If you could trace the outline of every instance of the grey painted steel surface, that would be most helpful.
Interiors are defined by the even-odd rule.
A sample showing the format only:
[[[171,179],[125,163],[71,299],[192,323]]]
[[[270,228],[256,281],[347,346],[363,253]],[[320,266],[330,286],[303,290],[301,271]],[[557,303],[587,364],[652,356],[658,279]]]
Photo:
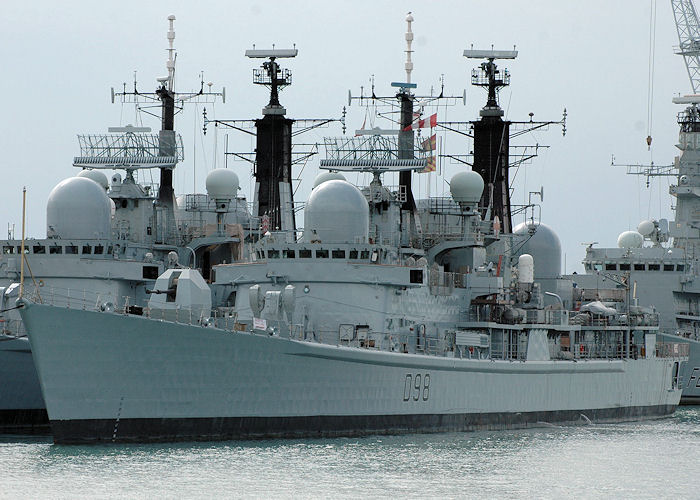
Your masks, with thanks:
[[[216,438],[209,433],[190,435],[182,425],[175,435],[158,434],[158,425],[150,428],[149,435],[121,435],[119,421],[158,419],[165,429],[168,420],[226,419],[248,417],[312,417],[298,435],[318,435],[313,417],[338,417],[422,415],[463,415],[470,425],[449,424],[443,429],[437,419],[420,420],[417,428],[379,428],[371,432],[513,427],[537,424],[512,417],[518,413],[535,413],[550,421],[570,421],[588,418],[596,410],[615,410],[607,420],[659,416],[673,411],[681,393],[671,389],[671,360],[664,358],[632,360],[532,361],[523,362],[446,358],[322,344],[261,334],[228,331],[111,313],[100,313],[30,303],[21,312],[28,327],[52,425],[65,429],[70,420],[80,420],[84,429],[89,428],[89,421],[108,421],[113,435],[61,435],[63,441],[72,442],[84,439],[127,440]],[[58,335],[52,328],[56,321],[67,327]],[[469,415],[483,415],[481,422],[474,424]],[[510,420],[494,416],[510,413]]]

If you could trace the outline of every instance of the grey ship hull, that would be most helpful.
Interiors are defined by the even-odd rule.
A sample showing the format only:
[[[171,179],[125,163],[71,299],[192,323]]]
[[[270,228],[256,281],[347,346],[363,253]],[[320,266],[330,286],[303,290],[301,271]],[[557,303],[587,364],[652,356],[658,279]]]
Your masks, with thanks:
[[[0,390],[0,433],[47,433],[49,429],[48,419],[28,340],[24,338],[17,338],[0,335]]]
[[[593,421],[611,422],[632,419],[660,417],[674,412],[682,391],[672,388],[670,359],[551,361],[502,361],[449,358],[337,346],[264,335],[198,327],[117,314],[75,310],[30,303],[21,312],[27,325],[56,443],[103,441],[156,441],[311,436],[345,436],[378,433],[426,432],[516,428],[540,425],[545,422],[570,423]],[[55,322],[65,326],[59,336],[51,329]]]
[[[689,358],[688,362],[683,364],[681,375],[682,385],[683,390],[680,404],[685,405],[700,405],[700,342],[670,334],[659,334],[659,337],[663,338],[666,342],[685,343],[689,344]]]

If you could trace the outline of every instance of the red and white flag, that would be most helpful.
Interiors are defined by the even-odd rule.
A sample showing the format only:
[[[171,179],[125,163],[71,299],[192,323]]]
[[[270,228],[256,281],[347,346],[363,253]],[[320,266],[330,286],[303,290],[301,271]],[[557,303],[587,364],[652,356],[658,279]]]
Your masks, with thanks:
[[[413,121],[411,125],[407,126],[403,129],[405,131],[414,130],[422,128],[426,128],[428,127],[433,128],[437,126],[437,113],[432,115],[427,119],[422,119]]]

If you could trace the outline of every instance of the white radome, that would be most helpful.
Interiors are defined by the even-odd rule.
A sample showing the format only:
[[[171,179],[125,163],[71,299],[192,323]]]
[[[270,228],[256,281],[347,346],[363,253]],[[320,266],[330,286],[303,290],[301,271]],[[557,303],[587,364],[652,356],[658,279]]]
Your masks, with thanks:
[[[109,188],[109,183],[107,177],[102,171],[96,170],[83,169],[78,173],[78,177],[84,177],[92,180],[96,182],[106,190],[110,189]]]
[[[344,180],[331,180],[323,183],[312,190],[304,211],[304,226],[306,241],[316,237],[325,243],[360,242],[367,242],[369,223],[369,206],[364,196],[358,188]]]
[[[644,237],[639,232],[635,231],[625,231],[619,235],[617,242],[619,248],[639,248],[643,245]]]
[[[104,189],[95,181],[85,177],[72,177],[61,182],[51,191],[47,203],[47,237],[56,237],[64,239],[100,239],[109,238],[111,234],[111,214],[112,204]]]
[[[639,223],[637,230],[641,235],[645,237],[651,235],[654,230],[655,226],[653,221],[647,220],[646,220]]]
[[[325,171],[316,176],[313,185],[312,189],[325,182],[332,180],[347,180],[341,173],[332,171]]]
[[[210,197],[216,199],[231,199],[235,198],[240,187],[238,175],[230,169],[222,168],[212,170],[207,176],[205,181],[207,193]]]
[[[450,185],[450,191],[453,198],[457,203],[477,203],[481,198],[484,187],[484,182],[481,176],[477,173],[473,171],[464,171],[456,174],[451,178]]]

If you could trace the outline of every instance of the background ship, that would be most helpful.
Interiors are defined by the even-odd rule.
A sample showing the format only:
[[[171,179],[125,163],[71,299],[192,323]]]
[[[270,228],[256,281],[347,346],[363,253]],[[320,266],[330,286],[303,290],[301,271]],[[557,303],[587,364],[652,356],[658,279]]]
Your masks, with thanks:
[[[612,296],[624,286],[633,286],[636,300],[642,304],[653,305],[659,313],[661,331],[690,345],[690,358],[682,373],[683,394],[681,402],[687,404],[700,404],[700,266],[700,230],[697,225],[700,212],[700,176],[697,169],[700,164],[700,98],[697,94],[700,88],[700,25],[692,0],[672,0],[672,5],[679,41],[678,54],[683,56],[694,94],[675,98],[672,102],[688,106],[676,116],[680,130],[677,148],[682,152],[671,165],[628,165],[628,173],[650,177],[669,178],[674,182],[668,190],[675,199],[675,218],[670,221],[664,218],[642,221],[636,231],[624,231],[618,239],[618,248],[599,248],[589,245],[583,262],[585,271],[589,275],[575,278],[580,285],[614,289],[599,293],[598,297],[613,300]]]
[[[52,190],[46,205],[46,238],[24,240],[25,255],[22,260],[22,240],[14,238],[0,241],[0,324],[2,328],[0,347],[0,429],[4,432],[35,432],[48,430],[48,422],[25,328],[14,304],[20,292],[19,283],[23,259],[27,278],[23,288],[39,300],[66,304],[91,297],[105,309],[138,307],[147,297],[146,292],[164,270],[183,261],[199,267],[205,277],[209,277],[212,266],[242,258],[245,234],[255,234],[259,229],[257,219],[252,218],[245,197],[239,196],[237,176],[231,170],[218,169],[209,173],[208,185],[223,177],[229,181],[228,201],[218,204],[208,194],[188,194],[175,199],[172,181],[174,168],[184,159],[182,140],[174,131],[175,111],[186,102],[208,102],[218,95],[205,91],[203,81],[198,92],[177,94],[174,89],[174,17],[170,15],[168,77],[160,79],[155,93],[125,90],[115,96],[134,102],[159,104],[161,129],[156,135],[147,127],[111,127],[108,134],[79,135],[81,155],[74,158],[73,165],[82,169],[76,177],[65,179]],[[152,169],[160,170],[160,185],[147,182],[147,174]],[[102,172],[107,169],[125,171],[111,176],[111,180]],[[133,301],[125,304],[126,296]]]

